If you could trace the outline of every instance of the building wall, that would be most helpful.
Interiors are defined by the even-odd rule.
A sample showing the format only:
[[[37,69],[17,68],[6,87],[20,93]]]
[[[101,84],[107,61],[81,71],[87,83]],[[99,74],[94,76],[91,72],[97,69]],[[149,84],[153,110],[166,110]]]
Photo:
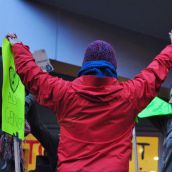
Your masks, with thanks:
[[[111,43],[114,47],[116,51],[116,55],[118,62],[118,74],[124,77],[131,78],[141,70],[148,65],[151,60],[167,43],[162,40],[157,39],[140,34],[114,26],[88,18],[80,16],[48,6],[33,2],[21,0],[2,0],[0,3],[0,18],[1,24],[0,41],[2,42],[4,35],[8,32],[16,32],[20,39],[31,47],[31,51],[43,48],[47,51],[49,57],[63,62],[81,66],[84,51],[88,44],[90,42],[97,39],[102,39]],[[170,76],[164,84],[165,88],[170,86]]]
[[[54,12],[45,6],[44,6],[37,4],[28,2],[30,1],[22,0],[1,0],[0,3],[0,22],[1,20],[0,29],[0,41],[1,43],[3,39],[7,32],[15,32],[22,41],[30,46],[32,51],[37,50],[35,49],[45,48],[47,51],[50,57],[54,57],[55,55],[56,33],[56,25],[57,27],[55,11]]]

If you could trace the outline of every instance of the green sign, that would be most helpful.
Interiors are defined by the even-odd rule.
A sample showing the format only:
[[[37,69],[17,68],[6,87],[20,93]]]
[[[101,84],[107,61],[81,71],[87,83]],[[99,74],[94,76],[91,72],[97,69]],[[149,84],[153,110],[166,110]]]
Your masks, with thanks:
[[[154,116],[172,115],[172,105],[161,99],[157,97],[155,97],[145,109],[139,113],[138,117],[140,118],[144,118]]]
[[[25,102],[25,89],[19,77],[16,72],[14,63],[14,59],[12,51],[10,42],[6,39],[3,40],[2,49],[3,70],[3,76],[2,97],[2,130],[12,135],[17,135],[20,139],[24,139],[24,118],[25,108],[24,110]]]

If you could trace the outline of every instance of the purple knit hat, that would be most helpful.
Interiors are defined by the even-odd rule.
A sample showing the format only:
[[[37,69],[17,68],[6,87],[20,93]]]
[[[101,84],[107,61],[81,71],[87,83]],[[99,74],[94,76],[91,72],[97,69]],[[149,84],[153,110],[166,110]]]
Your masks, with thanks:
[[[117,62],[115,56],[115,52],[112,46],[108,43],[104,41],[100,40],[97,40],[89,44],[85,52],[83,63],[84,65],[84,63],[89,61],[104,60],[110,62],[116,69],[117,67]]]

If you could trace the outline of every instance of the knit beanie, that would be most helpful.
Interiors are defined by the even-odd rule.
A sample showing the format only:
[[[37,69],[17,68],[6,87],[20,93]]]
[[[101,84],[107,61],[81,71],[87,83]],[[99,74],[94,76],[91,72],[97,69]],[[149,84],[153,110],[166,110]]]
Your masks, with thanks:
[[[97,40],[89,44],[85,52],[83,63],[84,65],[84,63],[89,61],[104,60],[110,62],[116,69],[117,67],[117,62],[115,56],[115,52],[112,46],[108,43],[102,40]]]

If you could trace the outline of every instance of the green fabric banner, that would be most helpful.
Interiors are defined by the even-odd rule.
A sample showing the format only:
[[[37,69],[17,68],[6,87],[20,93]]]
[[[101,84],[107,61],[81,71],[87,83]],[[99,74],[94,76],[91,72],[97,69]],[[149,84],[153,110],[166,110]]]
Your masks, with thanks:
[[[24,118],[25,108],[24,110],[25,102],[25,88],[16,72],[15,68],[13,55],[10,42],[6,39],[3,40],[2,49],[3,70],[3,76],[2,97],[2,130],[12,135],[14,135],[23,140],[24,138]]]
[[[172,105],[163,100],[158,97],[155,97],[151,102],[144,110],[139,113],[138,117],[141,118],[145,118],[155,116],[171,115],[172,115]]]

